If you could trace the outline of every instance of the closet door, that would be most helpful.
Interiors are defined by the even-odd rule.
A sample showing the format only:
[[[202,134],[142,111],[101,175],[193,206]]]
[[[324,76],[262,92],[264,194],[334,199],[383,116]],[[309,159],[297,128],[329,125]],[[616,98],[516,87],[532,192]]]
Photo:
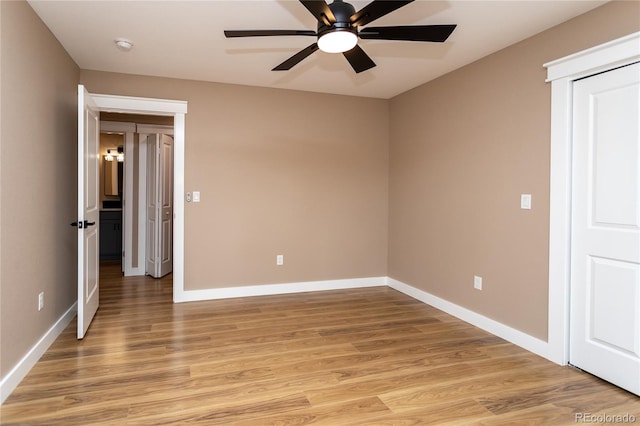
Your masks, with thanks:
[[[147,137],[147,213],[146,272],[153,277],[159,278],[172,272],[173,264],[173,139],[166,135],[155,134]]]
[[[164,135],[160,135],[159,181],[159,197],[158,201],[160,213],[159,224],[160,225],[158,242],[160,259],[160,276],[164,276],[172,272],[173,262],[173,243],[172,239],[173,233],[173,140],[170,136]]]
[[[640,124],[640,64],[634,64],[577,81],[574,85],[572,232],[570,359],[572,364],[634,393],[640,395]]]
[[[159,135],[154,134],[147,137],[147,200],[146,205],[147,213],[146,236],[146,274],[155,277],[160,277],[160,268],[158,244],[158,226],[160,214],[158,206],[158,177],[159,169],[158,165],[159,161]]]

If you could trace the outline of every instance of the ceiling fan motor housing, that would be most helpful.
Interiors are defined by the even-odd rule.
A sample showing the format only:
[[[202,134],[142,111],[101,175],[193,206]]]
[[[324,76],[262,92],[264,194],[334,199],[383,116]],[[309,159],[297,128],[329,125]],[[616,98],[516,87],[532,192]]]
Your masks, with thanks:
[[[328,32],[339,31],[348,31],[357,35],[357,27],[352,26],[350,19],[355,12],[355,8],[351,4],[343,2],[342,0],[335,0],[330,4],[328,5],[335,18],[336,22],[331,25],[327,25],[322,21],[318,21],[317,34],[319,39],[324,34]]]

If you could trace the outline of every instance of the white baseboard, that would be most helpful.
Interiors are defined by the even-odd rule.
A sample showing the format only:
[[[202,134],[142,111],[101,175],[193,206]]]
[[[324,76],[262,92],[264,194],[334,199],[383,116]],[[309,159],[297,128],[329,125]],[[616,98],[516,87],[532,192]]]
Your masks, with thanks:
[[[332,290],[381,286],[385,286],[387,282],[387,277],[370,277],[368,278],[344,279],[334,280],[301,282],[293,283],[276,284],[247,286],[197,290],[184,290],[174,296],[174,303],[185,302],[256,296],[296,293]]]
[[[470,310],[399,281],[388,277],[387,282],[388,286],[405,294],[445,312],[453,316],[504,339],[533,353],[555,362],[550,352],[549,343]]]
[[[29,372],[41,357],[56,339],[73,319],[77,312],[77,302],[71,306],[28,352],[8,374],[4,377],[0,383],[0,404],[2,404]]]
[[[145,276],[145,268],[143,267],[137,267],[133,268],[133,267],[128,270],[129,271],[125,270],[124,276],[128,277],[129,276]]]

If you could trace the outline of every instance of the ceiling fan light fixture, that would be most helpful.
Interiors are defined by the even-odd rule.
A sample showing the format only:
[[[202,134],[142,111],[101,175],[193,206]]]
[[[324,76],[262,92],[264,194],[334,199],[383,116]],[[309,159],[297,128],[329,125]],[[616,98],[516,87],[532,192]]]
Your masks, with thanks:
[[[320,50],[329,53],[340,53],[348,51],[352,49],[356,46],[358,38],[356,34],[352,30],[346,29],[338,29],[326,32],[319,37],[317,43]]]

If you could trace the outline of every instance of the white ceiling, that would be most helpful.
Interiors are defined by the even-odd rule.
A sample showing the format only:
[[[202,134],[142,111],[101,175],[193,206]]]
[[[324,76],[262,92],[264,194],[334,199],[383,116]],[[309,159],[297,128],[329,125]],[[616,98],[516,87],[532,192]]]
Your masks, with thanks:
[[[82,69],[167,77],[370,97],[387,99],[603,4],[606,0],[547,1],[543,0],[511,1],[441,1],[417,0],[373,22],[372,26],[400,25],[457,24],[457,28],[445,44],[395,41],[360,40],[359,44],[378,65],[374,68],[356,75],[342,54],[329,54],[318,51],[289,71],[272,72],[272,68],[316,40],[312,37],[270,37],[226,39],[223,34],[224,29],[316,29],[316,19],[296,0],[171,1],[72,1],[28,0],[32,7]],[[127,38],[134,43],[133,49],[126,53],[115,48],[115,38]],[[351,4],[358,10],[368,4],[368,0],[352,0]]]

